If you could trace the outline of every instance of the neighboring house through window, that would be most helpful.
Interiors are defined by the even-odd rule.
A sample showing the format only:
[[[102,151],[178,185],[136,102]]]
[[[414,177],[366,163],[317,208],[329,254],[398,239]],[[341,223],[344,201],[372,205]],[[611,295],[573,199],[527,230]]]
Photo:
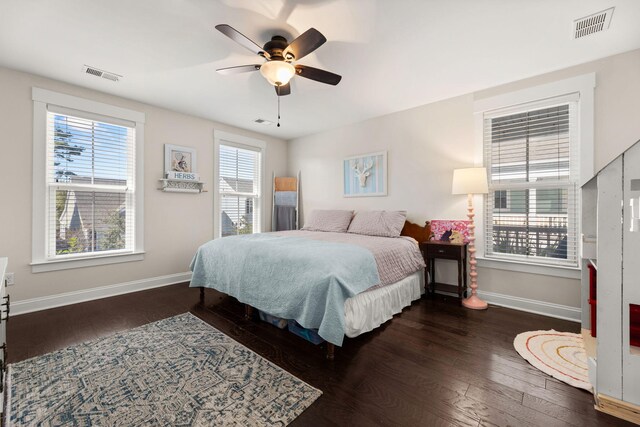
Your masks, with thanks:
[[[140,175],[137,166],[139,162],[143,115],[103,104],[34,88],[34,155],[37,161],[42,161],[42,169],[34,171],[38,178],[34,180],[34,193],[41,195],[34,207],[34,272],[81,266],[141,259],[142,244],[141,223],[142,204]],[[105,262],[105,256],[113,258]]]
[[[262,176],[264,157],[264,142],[216,131],[217,176],[216,219],[215,223],[217,236],[222,237],[241,234],[258,233],[262,231]]]

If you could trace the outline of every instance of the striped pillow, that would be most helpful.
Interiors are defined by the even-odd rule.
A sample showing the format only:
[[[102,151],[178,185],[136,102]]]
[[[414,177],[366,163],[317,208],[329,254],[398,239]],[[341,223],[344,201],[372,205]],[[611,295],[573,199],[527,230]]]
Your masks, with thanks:
[[[353,210],[312,210],[308,219],[306,219],[305,224],[302,230],[332,232],[346,232],[353,216]]]
[[[399,237],[406,219],[406,211],[358,211],[353,218],[348,229],[348,233],[362,234],[365,235],[387,237]]]

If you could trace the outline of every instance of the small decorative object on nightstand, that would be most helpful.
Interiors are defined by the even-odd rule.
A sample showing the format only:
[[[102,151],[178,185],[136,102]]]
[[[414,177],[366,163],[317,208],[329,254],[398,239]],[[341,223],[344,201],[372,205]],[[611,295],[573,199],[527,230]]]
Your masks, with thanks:
[[[469,234],[470,279],[471,283],[471,296],[462,302],[463,306],[472,309],[482,310],[488,307],[487,303],[477,296],[477,277],[476,266],[477,262],[475,256],[475,233],[473,199],[473,194],[484,194],[488,193],[487,174],[485,167],[455,169],[453,175],[452,194],[467,194],[468,202]]]
[[[458,264],[458,276],[457,293],[462,303],[463,292],[467,286],[467,243],[453,243],[445,241],[435,240],[419,243],[422,250],[430,277],[429,287],[433,295],[436,289],[447,291],[454,291],[454,285],[436,282],[435,273],[435,258],[456,260]]]

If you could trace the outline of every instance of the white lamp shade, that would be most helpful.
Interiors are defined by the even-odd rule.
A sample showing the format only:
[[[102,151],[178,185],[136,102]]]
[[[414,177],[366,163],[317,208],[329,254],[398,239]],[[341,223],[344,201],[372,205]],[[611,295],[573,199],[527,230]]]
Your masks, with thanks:
[[[286,85],[295,74],[295,67],[288,62],[275,60],[266,62],[260,67],[261,74],[274,86]]]
[[[486,168],[482,167],[475,168],[454,169],[452,188],[452,194],[483,194],[488,193],[487,175]]]

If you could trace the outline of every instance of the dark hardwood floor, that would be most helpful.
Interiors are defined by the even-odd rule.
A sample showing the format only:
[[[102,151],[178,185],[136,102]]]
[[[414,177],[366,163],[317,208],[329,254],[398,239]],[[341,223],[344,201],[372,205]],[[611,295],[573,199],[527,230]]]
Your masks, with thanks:
[[[579,324],[497,307],[481,312],[462,309],[453,298],[422,299],[376,330],[354,339],[346,339],[343,347],[336,349],[336,359],[332,362],[325,360],[319,348],[289,333],[262,322],[243,320],[243,306],[233,299],[211,290],[206,291],[206,308],[198,305],[198,291],[181,284],[13,317],[8,323],[9,362],[14,362],[189,311],[273,362],[322,391],[323,395],[291,425],[296,426],[374,426],[506,425],[519,426],[560,426],[631,425],[595,410],[591,394],[568,386],[533,368],[516,353],[511,344],[515,335],[526,330],[549,329],[578,332]]]

